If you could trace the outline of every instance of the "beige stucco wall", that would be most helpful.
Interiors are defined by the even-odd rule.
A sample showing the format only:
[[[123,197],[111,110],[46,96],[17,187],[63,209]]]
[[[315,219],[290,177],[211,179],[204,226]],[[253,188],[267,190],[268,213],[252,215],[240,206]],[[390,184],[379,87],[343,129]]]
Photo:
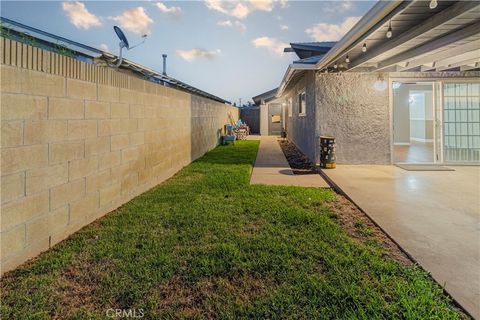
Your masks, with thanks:
[[[35,48],[8,41],[8,60],[3,55],[1,67],[1,246],[0,258],[2,274],[52,246],[79,229],[168,178],[189,163],[217,145],[223,126],[229,118],[238,119],[238,109],[220,103],[119,73],[111,69],[93,66]],[[11,45],[21,50],[22,54],[12,52]],[[5,39],[1,42],[5,49]]]

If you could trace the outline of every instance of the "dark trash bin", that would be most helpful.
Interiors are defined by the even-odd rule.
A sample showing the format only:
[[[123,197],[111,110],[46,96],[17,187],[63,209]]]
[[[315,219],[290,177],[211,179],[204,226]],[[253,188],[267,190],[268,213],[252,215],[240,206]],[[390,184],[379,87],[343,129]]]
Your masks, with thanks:
[[[332,169],[336,167],[335,141],[335,137],[329,136],[320,136],[320,167],[323,168],[328,169]]]
[[[287,136],[287,132],[285,128],[282,128],[281,134],[281,138],[284,140],[286,140]]]

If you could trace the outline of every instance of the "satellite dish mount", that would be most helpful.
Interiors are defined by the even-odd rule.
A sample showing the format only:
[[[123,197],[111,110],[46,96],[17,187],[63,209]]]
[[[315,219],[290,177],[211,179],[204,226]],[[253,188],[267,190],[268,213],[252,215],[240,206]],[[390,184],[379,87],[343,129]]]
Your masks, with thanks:
[[[131,47],[130,46],[128,41],[125,35],[122,30],[117,26],[113,26],[114,30],[120,40],[119,47],[119,57],[117,63],[112,67],[118,68],[121,64],[123,60],[122,52],[124,47],[128,50],[130,50],[144,43],[147,37],[146,33],[142,36],[143,40],[139,43]]]

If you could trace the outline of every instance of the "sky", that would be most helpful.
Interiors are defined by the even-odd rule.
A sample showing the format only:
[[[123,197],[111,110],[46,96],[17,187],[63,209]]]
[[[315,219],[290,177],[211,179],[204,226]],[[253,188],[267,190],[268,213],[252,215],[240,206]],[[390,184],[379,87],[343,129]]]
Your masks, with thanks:
[[[144,34],[148,34],[145,44],[123,53],[126,58],[158,71],[162,71],[162,54],[167,53],[167,74],[193,86],[233,102],[247,102],[254,96],[279,86],[287,67],[296,57],[294,53],[283,53],[283,49],[291,42],[326,41],[339,40],[375,3],[370,1],[304,1],[270,0],[230,1],[207,0],[199,1],[1,1],[1,16],[26,24],[45,31],[113,53],[118,54],[118,40],[112,28],[116,24],[124,30],[131,46],[141,41]]]

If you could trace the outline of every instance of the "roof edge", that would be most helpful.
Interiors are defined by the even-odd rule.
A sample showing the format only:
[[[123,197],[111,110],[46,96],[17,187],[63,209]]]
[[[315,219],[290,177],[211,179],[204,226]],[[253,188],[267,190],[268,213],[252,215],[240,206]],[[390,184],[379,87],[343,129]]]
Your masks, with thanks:
[[[292,78],[295,74],[296,72],[303,71],[312,70],[316,70],[316,69],[315,65],[311,64],[293,63],[288,66],[281,83],[277,90],[276,97],[279,98],[282,96],[285,90],[288,86]]]
[[[321,69],[323,68],[334,60],[355,41],[373,27],[392,11],[404,2],[403,0],[399,1],[378,1],[355,25],[337,42],[335,46],[330,49],[321,60],[316,63],[316,69]]]

